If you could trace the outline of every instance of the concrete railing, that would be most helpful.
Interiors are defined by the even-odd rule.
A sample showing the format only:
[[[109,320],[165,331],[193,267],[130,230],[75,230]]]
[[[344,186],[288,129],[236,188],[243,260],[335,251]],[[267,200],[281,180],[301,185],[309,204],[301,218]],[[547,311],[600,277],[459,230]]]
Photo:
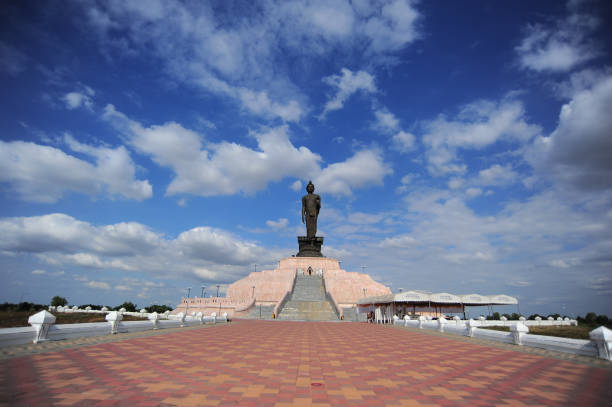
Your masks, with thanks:
[[[337,316],[339,320],[343,320],[344,318],[342,309],[338,304],[330,291],[328,290],[326,285],[324,276],[322,276],[322,280],[323,286],[325,293],[326,298],[332,305]]]
[[[524,321],[501,321],[513,323],[509,325],[511,332],[505,332],[479,328],[479,327],[492,325],[482,323],[495,321],[469,320],[461,320],[457,319],[447,320],[443,317],[436,320],[429,320],[422,316],[414,320],[406,316],[403,320],[394,315],[394,325],[424,329],[428,329],[471,337],[485,339],[512,344],[529,346],[573,354],[595,357],[607,360],[612,360],[612,330],[608,329],[603,326],[591,331],[589,335],[590,340],[584,340],[528,334],[529,328]]]
[[[31,327],[7,328],[0,329],[0,347],[29,343],[36,343],[44,341],[70,339],[84,337],[133,332],[198,325],[208,323],[228,322],[226,313],[219,317],[214,313],[209,316],[203,316],[200,312],[194,316],[185,316],[181,314],[168,316],[155,313],[147,314],[147,318],[140,321],[122,321],[123,313],[116,311],[108,312],[105,322],[68,324],[55,324],[56,317],[47,311],[42,311],[28,318]]]
[[[274,308],[273,312],[273,316],[274,318],[278,318],[278,314],[286,302],[289,297],[292,293],[295,287],[297,275],[297,271],[293,276],[293,279],[291,285],[291,289],[285,292],[281,298],[277,303]]]

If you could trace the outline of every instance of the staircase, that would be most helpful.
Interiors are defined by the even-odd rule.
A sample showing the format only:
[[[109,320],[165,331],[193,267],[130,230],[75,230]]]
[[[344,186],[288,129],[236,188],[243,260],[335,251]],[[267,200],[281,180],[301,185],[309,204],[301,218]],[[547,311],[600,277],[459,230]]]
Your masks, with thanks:
[[[324,286],[323,277],[314,275],[297,275],[295,281],[293,290],[288,300],[279,312],[277,319],[282,320],[330,321],[337,321],[338,317],[333,306],[326,297]]]
[[[266,306],[255,305],[250,309],[249,313],[242,318],[249,319],[272,319],[272,315],[274,310],[274,305]]]

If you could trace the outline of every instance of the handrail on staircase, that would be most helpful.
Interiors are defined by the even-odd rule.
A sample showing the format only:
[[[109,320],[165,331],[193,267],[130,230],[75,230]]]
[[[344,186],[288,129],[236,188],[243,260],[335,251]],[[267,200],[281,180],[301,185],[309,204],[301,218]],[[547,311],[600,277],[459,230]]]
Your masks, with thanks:
[[[324,275],[321,276],[322,279],[324,291],[325,291],[326,299],[331,302],[337,315],[338,319],[343,320],[344,318],[342,309],[339,306],[332,294],[328,290],[325,281]]]
[[[291,285],[291,289],[285,292],[280,300],[276,305],[274,309],[273,314],[275,318],[278,318],[278,314],[286,302],[289,296],[293,291],[295,287],[297,272],[293,275],[293,280]]]

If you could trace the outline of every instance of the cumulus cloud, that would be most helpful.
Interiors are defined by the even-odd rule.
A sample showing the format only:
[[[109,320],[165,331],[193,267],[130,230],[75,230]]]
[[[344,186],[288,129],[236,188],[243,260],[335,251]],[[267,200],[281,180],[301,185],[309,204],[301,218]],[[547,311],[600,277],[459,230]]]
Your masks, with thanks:
[[[502,186],[510,184],[514,182],[518,179],[518,173],[513,170],[510,165],[503,165],[496,164],[488,168],[480,171],[476,180],[477,184],[483,186]]]
[[[93,96],[95,95],[95,91],[89,87],[85,86],[82,91],[74,91],[66,94],[61,98],[64,102],[67,109],[72,110],[79,108],[84,108],[91,111],[93,110]]]
[[[553,25],[535,24],[530,25],[525,29],[526,33],[519,46],[515,49],[519,57],[520,64],[523,68],[538,71],[567,71],[582,63],[590,60],[598,55],[597,49],[589,39],[589,35],[599,24],[599,19],[593,15],[580,12],[580,6],[578,2],[568,1],[568,16],[558,20]]]
[[[612,76],[608,76],[589,89],[577,93],[570,102],[562,106],[557,127],[550,137],[549,144],[549,158],[553,166],[556,177],[577,187],[585,190],[604,189],[612,187],[612,125]]]
[[[612,187],[612,140],[610,136],[612,132],[612,119],[609,113],[612,108],[612,76],[605,76],[589,88],[576,92],[568,103],[562,106],[557,127],[550,135],[536,138],[526,153],[526,158],[540,175],[549,176],[565,185],[583,191],[598,191],[607,190]]]
[[[99,289],[110,290],[111,287],[110,286],[108,283],[99,281],[88,281],[84,283],[84,285],[90,288]]]
[[[377,150],[362,150],[343,162],[331,164],[324,168],[317,176],[313,177],[313,181],[319,190],[336,195],[352,195],[352,190],[374,185],[381,185],[385,176],[392,173],[390,166],[383,161],[382,154]]]
[[[366,93],[374,93],[377,91],[373,76],[364,71],[359,71],[355,73],[346,68],[342,68],[340,75],[332,75],[323,79],[324,82],[333,87],[336,88],[336,94],[326,104],[323,111],[322,116],[323,117],[330,111],[341,109],[348,98],[355,93],[360,91]]]
[[[272,220],[267,220],[266,223],[267,226],[275,230],[286,229],[289,223],[289,222],[287,218],[280,218],[276,221]]]
[[[482,195],[482,190],[479,188],[469,187],[471,188],[466,189],[465,194],[466,192],[466,196],[470,198],[474,198],[478,196]]]
[[[123,133],[128,139],[130,144],[140,152],[150,155],[157,164],[171,168],[176,175],[165,192],[169,195],[186,193],[204,196],[229,195],[240,192],[253,193],[266,187],[269,182],[279,181],[287,177],[301,178],[305,175],[318,180],[323,190],[340,195],[351,195],[352,189],[380,183],[389,170],[378,151],[364,150],[342,162],[331,164],[324,168],[320,167],[321,157],[305,147],[295,147],[289,139],[289,128],[285,125],[274,128],[266,128],[258,132],[251,132],[250,136],[256,140],[259,149],[254,149],[231,142],[210,143],[205,146],[203,138],[197,133],[174,122],[146,127],[117,111],[111,104],[105,108],[104,118]]]
[[[392,140],[394,148],[398,150],[399,152],[404,153],[408,152],[414,149],[415,140],[415,136],[407,132],[401,131],[392,136]]]
[[[376,121],[374,124],[374,128],[377,130],[387,134],[396,132],[399,128],[400,123],[396,116],[387,109],[384,108],[374,110]]]
[[[267,250],[252,242],[245,241],[226,231],[203,226],[184,231],[175,238],[170,239],[153,231],[147,226],[134,222],[127,222],[109,225],[96,226],[64,214],[51,214],[41,216],[4,218],[0,218],[0,252],[7,254],[34,254],[39,260],[54,266],[76,266],[102,270],[115,270],[150,273],[161,276],[171,273],[202,277],[204,268],[210,270],[209,278],[214,271],[216,277],[230,280],[235,279],[244,274],[244,266],[256,262],[260,264],[271,263],[279,258],[288,255]],[[32,274],[43,274],[38,271]]]
[[[427,148],[426,154],[429,172],[433,175],[442,175],[456,173],[463,174],[466,170],[466,165],[457,158],[457,150],[478,150],[491,145],[501,140],[522,143],[526,143],[541,132],[540,126],[527,123],[525,110],[521,102],[513,100],[504,100],[499,103],[488,101],[479,101],[464,106],[456,117],[450,120],[444,116],[440,116],[434,120],[423,123],[424,131],[423,142]]]
[[[66,136],[65,141],[72,151],[82,153],[95,158],[95,165],[67,154],[58,148],[21,141],[5,142],[0,140],[0,182],[8,183],[20,199],[37,202],[57,202],[68,190],[94,196],[105,193],[112,197],[119,196],[130,199],[142,200],[152,197],[152,188],[148,181],[135,179],[135,166],[127,150],[122,146],[115,148],[89,146],[78,142],[70,136]]]
[[[129,2],[107,2],[83,5],[84,26],[99,37],[102,52],[109,55],[116,51],[125,54],[145,53],[159,59],[172,78],[229,98],[235,101],[247,112],[257,115],[280,118],[285,121],[297,121],[304,115],[306,99],[291,79],[288,59],[311,63],[318,58],[322,60],[340,49],[369,65],[388,63],[390,56],[418,38],[417,24],[420,16],[412,0],[390,0],[367,4],[345,0],[335,2],[315,1],[310,2],[273,0],[253,5],[231,4],[217,9],[208,3],[188,3],[151,2],[144,8]],[[344,100],[336,99],[329,109],[342,104]],[[116,37],[115,32],[122,32],[121,40]]]

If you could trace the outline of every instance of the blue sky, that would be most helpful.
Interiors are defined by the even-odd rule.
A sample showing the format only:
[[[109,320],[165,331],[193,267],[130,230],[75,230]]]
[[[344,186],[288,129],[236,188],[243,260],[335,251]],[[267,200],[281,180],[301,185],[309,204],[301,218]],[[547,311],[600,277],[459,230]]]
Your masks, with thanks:
[[[324,254],[340,259],[345,270],[367,272],[396,291],[400,288],[460,294],[507,294],[519,298],[522,313],[612,313],[612,62],[610,54],[610,4],[595,1],[486,3],[394,1],[289,1],[235,2],[95,1],[4,2],[0,12],[0,137],[0,300],[46,302],[54,295],[66,296],[72,304],[175,303],[188,287],[223,286],[297,252],[296,236],[305,233],[300,217],[300,199],[310,178],[323,200],[318,232],[325,237]]]

